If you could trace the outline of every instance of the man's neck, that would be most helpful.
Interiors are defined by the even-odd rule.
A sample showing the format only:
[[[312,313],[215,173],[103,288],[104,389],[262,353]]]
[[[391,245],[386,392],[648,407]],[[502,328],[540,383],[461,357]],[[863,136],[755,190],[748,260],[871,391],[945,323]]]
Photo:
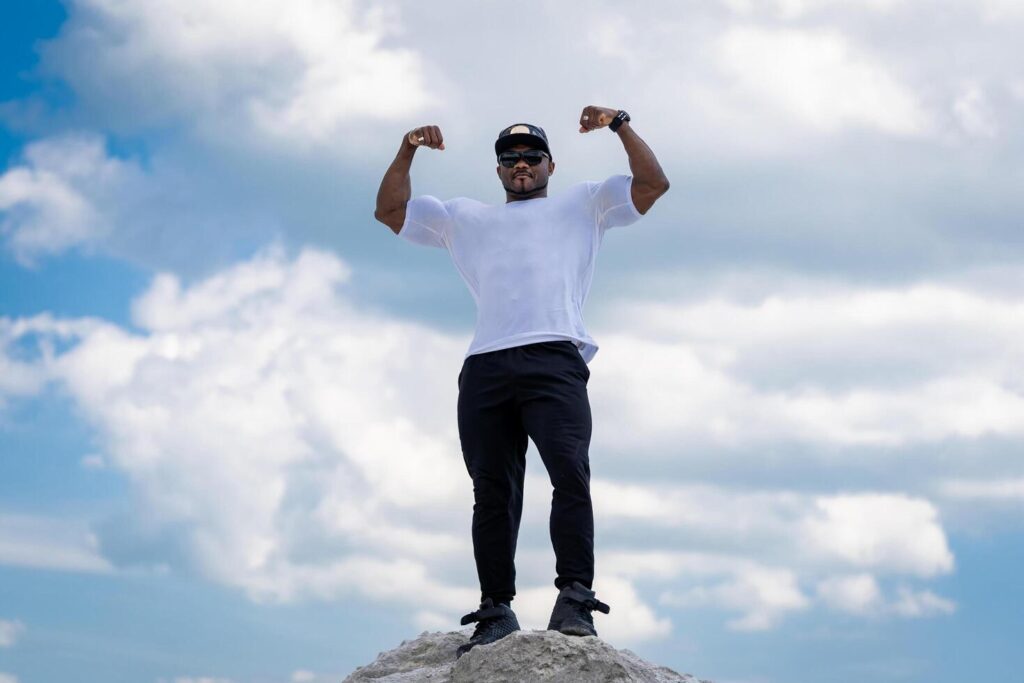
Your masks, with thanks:
[[[544,188],[540,188],[529,193],[518,194],[506,190],[506,203],[509,203],[517,201],[522,201],[531,199],[547,197],[547,189],[546,186]]]

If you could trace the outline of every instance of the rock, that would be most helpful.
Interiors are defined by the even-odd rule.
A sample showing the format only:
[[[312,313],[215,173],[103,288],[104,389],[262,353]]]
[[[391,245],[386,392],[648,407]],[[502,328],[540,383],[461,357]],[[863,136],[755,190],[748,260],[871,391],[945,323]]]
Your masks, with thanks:
[[[568,636],[554,631],[520,630],[494,643],[475,647],[459,659],[454,655],[458,646],[468,641],[473,629],[469,628],[462,631],[448,632],[423,632],[416,640],[404,641],[395,649],[380,653],[373,663],[360,667],[345,679],[344,683],[408,683],[423,681],[442,683],[710,683],[645,661],[629,649],[617,650],[599,638]]]

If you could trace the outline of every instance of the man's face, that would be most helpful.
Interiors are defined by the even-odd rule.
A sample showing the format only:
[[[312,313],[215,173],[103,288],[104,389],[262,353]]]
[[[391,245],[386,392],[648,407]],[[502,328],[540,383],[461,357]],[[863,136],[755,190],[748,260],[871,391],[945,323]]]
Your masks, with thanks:
[[[518,195],[527,194],[545,188],[548,183],[549,176],[554,172],[555,164],[546,155],[541,162],[535,166],[530,166],[525,159],[520,158],[512,168],[506,168],[499,163],[497,167],[497,173],[506,191]],[[511,147],[508,151],[526,151],[534,148],[522,144]]]

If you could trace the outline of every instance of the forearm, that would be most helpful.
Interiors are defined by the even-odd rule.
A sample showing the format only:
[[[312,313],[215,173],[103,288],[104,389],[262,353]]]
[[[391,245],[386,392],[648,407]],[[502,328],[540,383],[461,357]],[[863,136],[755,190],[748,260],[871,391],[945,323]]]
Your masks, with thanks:
[[[417,147],[409,143],[407,139],[403,139],[402,144],[395,158],[387,170],[382,180],[377,196],[376,207],[374,215],[377,220],[389,226],[396,234],[400,231],[405,219],[406,206],[412,196],[410,172],[411,164]]]

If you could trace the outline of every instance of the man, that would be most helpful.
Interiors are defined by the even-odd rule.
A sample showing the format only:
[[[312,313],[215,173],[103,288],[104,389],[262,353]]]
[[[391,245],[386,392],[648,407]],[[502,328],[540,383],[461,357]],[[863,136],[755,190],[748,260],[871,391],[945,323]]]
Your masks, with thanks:
[[[522,494],[528,437],[534,440],[553,485],[550,533],[556,557],[556,599],[548,629],[576,636],[596,635],[591,611],[611,612],[594,592],[593,518],[588,451],[592,427],[587,385],[590,373],[587,365],[599,348],[584,327],[582,314],[605,229],[634,223],[670,186],[653,152],[633,130],[627,112],[590,105],[582,110],[579,131],[584,133],[607,126],[617,134],[626,151],[632,175],[615,175],[602,182],[579,183],[557,197],[548,198],[548,181],[555,168],[545,131],[531,124],[515,124],[501,131],[496,141],[497,174],[506,192],[506,204],[493,206],[462,197],[443,202],[433,196],[412,197],[409,169],[417,148],[444,149],[443,135],[436,125],[410,130],[381,182],[374,216],[411,243],[447,249],[477,303],[477,327],[458,379],[458,424],[463,457],[474,487],[472,535],[481,595],[480,608],[462,618],[462,625],[478,621],[473,637],[456,651],[457,658],[476,645],[493,642],[521,628],[510,605],[515,593],[514,557],[522,509]]]

